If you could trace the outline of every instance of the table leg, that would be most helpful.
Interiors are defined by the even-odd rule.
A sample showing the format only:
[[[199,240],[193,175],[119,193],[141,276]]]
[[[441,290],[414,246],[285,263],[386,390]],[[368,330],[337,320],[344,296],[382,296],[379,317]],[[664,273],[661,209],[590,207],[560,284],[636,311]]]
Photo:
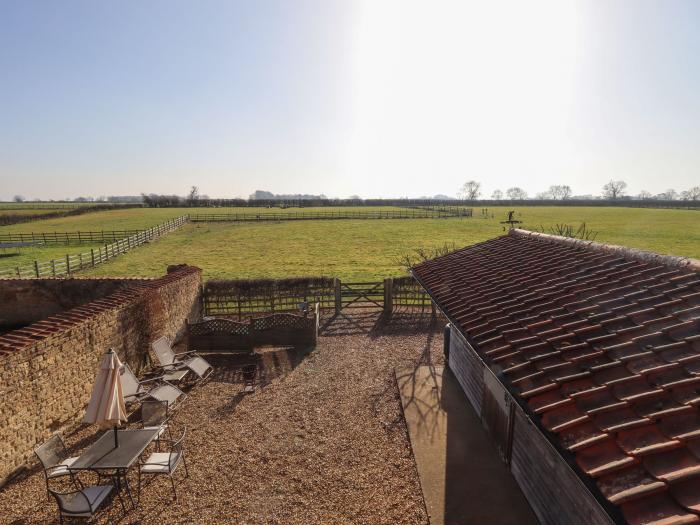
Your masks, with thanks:
[[[127,475],[128,475],[128,470],[123,470],[124,478],[124,482],[126,489],[128,495],[132,504],[132,506],[135,510],[137,507],[137,505],[135,501],[131,492],[129,483]]]

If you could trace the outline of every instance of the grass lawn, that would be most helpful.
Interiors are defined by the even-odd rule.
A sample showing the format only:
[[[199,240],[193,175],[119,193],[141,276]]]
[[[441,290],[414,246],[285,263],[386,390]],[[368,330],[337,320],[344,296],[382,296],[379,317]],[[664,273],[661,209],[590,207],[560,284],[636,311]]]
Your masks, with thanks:
[[[481,241],[504,233],[500,220],[504,220],[506,208],[491,208],[486,218],[482,217],[480,208],[476,208],[473,219],[360,220],[280,222],[276,223],[209,223],[189,224],[180,230],[95,269],[92,275],[161,275],[167,265],[184,262],[202,267],[206,278],[270,277],[310,275],[338,276],[346,280],[378,279],[403,273],[397,259],[418,249],[440,246],[446,243],[462,246]],[[700,258],[700,230],[695,222],[700,218],[697,211],[585,207],[518,207],[516,215],[526,228],[548,227],[557,223],[567,223],[578,226],[582,221],[599,234],[596,240],[676,255]]]
[[[377,207],[343,207],[277,208],[255,207],[231,208],[132,208],[103,211],[74,216],[40,220],[8,226],[0,226],[0,233],[7,232],[62,232],[143,229],[159,224],[169,219],[192,213],[278,213],[282,214],[303,212],[308,213],[354,211],[403,210],[406,208],[375,206]],[[16,249],[0,250],[0,270],[33,264],[33,260],[46,261],[53,259],[64,259],[67,252],[73,254],[89,252],[91,248],[98,249],[99,244],[81,244],[83,245],[32,247],[21,248],[18,254]],[[24,212],[19,205],[11,211]],[[38,210],[49,213],[57,210]],[[2,214],[8,210],[0,210]],[[227,239],[221,242],[228,243]]]

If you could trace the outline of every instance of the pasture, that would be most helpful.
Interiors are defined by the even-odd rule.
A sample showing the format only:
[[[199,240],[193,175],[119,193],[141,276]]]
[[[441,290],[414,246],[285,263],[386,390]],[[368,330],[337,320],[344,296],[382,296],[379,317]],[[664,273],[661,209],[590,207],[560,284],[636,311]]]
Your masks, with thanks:
[[[399,260],[418,249],[430,249],[448,244],[458,247],[485,240],[504,233],[503,221],[508,208],[491,208],[483,215],[481,208],[474,207],[474,218],[371,220],[324,220],[253,223],[189,223],[179,230],[97,267],[83,275],[148,276],[161,275],[166,265],[184,262],[202,267],[206,278],[280,277],[306,275],[325,275],[338,276],[346,280],[373,280],[404,273]],[[697,211],[685,210],[584,207],[515,207],[517,219],[523,221],[522,228],[548,231],[553,224],[562,223],[577,226],[583,222],[598,234],[595,240],[682,256],[700,258],[700,229],[696,223],[700,216]],[[174,208],[144,209],[137,208],[96,212],[79,216],[51,219],[4,227],[0,231],[90,231],[146,228],[186,213],[205,213],[211,209]],[[29,264],[34,260],[60,259],[67,253],[77,253],[98,245],[23,248],[20,255],[0,257],[0,269]],[[258,208],[262,212],[287,213],[325,211],[329,208]],[[256,208],[216,208],[215,213],[250,212]],[[381,209],[377,207],[353,208],[353,210]],[[401,208],[383,206],[382,210],[396,210]],[[330,208],[336,211],[349,208]]]

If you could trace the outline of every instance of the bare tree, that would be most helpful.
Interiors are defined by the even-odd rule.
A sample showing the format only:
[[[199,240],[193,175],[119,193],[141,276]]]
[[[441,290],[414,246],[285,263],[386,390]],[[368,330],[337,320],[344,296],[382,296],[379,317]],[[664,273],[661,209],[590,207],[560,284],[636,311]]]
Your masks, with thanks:
[[[497,189],[492,193],[491,198],[494,200],[502,200],[503,198],[503,192],[499,189]]]
[[[623,195],[625,190],[627,186],[626,182],[622,181],[614,181],[612,180],[603,186],[603,195],[604,197],[612,200],[616,200]]]
[[[645,190],[641,190],[638,196],[639,199],[642,200],[649,200],[652,198],[652,194],[649,191]]]
[[[188,195],[187,199],[190,206],[193,206],[199,198],[199,191],[197,186],[192,186]]]
[[[549,192],[554,200],[565,200],[571,197],[572,193],[571,187],[567,185],[554,185],[549,187]]]
[[[684,200],[688,200],[693,201],[700,200],[700,186],[696,186],[682,192],[680,197]]]
[[[523,200],[527,198],[527,192],[521,188],[517,187],[511,187],[506,192],[507,197],[512,200]]]
[[[16,195],[13,197],[13,201],[17,203],[25,202],[23,201],[25,200],[24,196],[20,195]]]
[[[673,189],[671,188],[666,190],[667,191],[662,194],[661,194],[663,199],[668,200],[676,200],[678,197],[678,193]]]
[[[397,264],[409,270],[414,266],[418,264],[453,252],[458,249],[457,245],[453,243],[449,244],[445,242],[443,245],[432,248],[416,248],[412,254],[406,254],[400,257],[396,260]]]
[[[481,195],[480,190],[481,184],[478,182],[472,180],[465,183],[460,190],[460,194],[464,199],[469,200],[475,200]]]

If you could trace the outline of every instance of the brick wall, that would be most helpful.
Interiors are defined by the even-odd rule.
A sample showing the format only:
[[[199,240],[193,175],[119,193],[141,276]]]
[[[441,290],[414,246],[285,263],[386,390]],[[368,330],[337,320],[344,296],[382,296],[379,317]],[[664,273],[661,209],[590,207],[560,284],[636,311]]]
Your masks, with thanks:
[[[193,266],[168,267],[168,274],[158,279],[133,281],[104,297],[55,315],[21,329],[0,336],[0,486],[16,471],[25,465],[32,457],[33,448],[57,431],[67,429],[80,423],[89,398],[100,356],[110,347],[114,348],[122,360],[127,362],[137,371],[147,364],[149,343],[163,334],[175,340],[184,334],[187,319],[197,319],[201,312],[201,270]]]
[[[115,292],[118,288],[144,280],[114,279],[70,279],[13,279],[0,281],[0,333],[9,329],[19,328],[50,316],[87,303]]]

